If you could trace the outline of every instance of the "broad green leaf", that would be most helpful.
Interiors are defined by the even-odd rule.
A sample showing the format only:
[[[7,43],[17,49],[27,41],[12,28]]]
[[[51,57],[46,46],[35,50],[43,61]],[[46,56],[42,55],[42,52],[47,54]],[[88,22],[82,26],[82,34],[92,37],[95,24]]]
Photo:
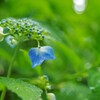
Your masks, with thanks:
[[[8,89],[15,93],[20,97],[23,99],[21,100],[36,100],[41,96],[42,90],[37,87],[30,84],[26,82],[20,81],[22,80],[10,78],[0,77],[0,83],[4,84]]]

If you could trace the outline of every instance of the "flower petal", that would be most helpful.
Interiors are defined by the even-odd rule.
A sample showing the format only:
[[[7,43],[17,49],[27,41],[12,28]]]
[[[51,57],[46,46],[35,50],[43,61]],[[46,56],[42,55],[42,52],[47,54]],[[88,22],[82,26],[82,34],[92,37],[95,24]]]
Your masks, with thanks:
[[[38,48],[31,48],[29,51],[29,55],[32,62],[32,67],[34,68],[36,66],[41,64],[44,60],[42,59],[41,58],[38,51]]]
[[[4,28],[0,27],[0,42],[3,41],[4,37],[3,33],[3,29]]]
[[[45,47],[41,47],[40,50],[40,54],[42,59],[46,60],[51,59],[55,59],[54,53],[52,47],[48,46],[43,46]]]
[[[3,29],[4,28],[0,27],[0,34],[3,34]]]
[[[38,65],[39,65],[45,60],[51,59],[55,59],[54,52],[53,54],[53,49],[49,46],[43,46],[45,47],[31,48],[29,51],[29,55],[32,62],[32,66],[33,68]]]

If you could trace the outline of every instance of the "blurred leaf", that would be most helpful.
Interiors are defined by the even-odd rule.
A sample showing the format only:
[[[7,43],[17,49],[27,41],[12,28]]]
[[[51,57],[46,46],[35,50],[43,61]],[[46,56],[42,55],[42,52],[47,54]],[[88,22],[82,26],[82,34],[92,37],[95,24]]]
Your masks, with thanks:
[[[3,90],[4,88],[4,86],[1,82],[0,84],[0,90]]]
[[[22,81],[17,79],[10,78],[0,77],[0,83],[4,84],[8,89],[15,93],[24,100],[36,100],[41,96],[42,90],[35,86]]]
[[[96,69],[92,69],[89,73],[88,79],[89,89],[90,89],[92,94],[90,95],[90,99],[93,100],[99,100],[100,98],[100,72]]]
[[[88,88],[86,86],[74,83],[69,82],[71,83],[62,84],[61,87],[59,96],[57,96],[57,100],[61,100],[63,97],[63,100],[88,100],[88,95],[89,97],[90,92]]]

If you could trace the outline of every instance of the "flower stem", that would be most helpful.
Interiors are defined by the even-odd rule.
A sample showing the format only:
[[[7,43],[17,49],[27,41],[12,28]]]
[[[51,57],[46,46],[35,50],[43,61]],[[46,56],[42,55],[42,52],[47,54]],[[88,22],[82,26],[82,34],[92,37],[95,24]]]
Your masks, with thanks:
[[[43,100],[48,100],[47,97],[47,93],[44,89],[43,92],[42,96]]]
[[[40,44],[39,40],[37,40],[38,46],[38,48],[40,48]]]
[[[13,64],[16,57],[17,53],[18,52],[20,43],[19,43],[16,48],[13,56],[10,64],[8,69],[7,78],[9,78],[11,74]],[[3,91],[2,91],[0,100],[4,100],[6,93],[7,89],[8,88],[4,87]]]
[[[19,49],[19,44],[18,44],[15,51],[11,62],[8,70],[7,77],[9,78],[11,74],[13,64],[15,60],[17,53]]]

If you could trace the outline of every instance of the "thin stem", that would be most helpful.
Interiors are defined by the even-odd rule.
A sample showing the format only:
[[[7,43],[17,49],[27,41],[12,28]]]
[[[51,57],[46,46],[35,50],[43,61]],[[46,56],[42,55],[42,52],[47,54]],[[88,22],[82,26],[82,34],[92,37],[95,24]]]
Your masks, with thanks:
[[[7,88],[5,86],[1,94],[1,99],[0,100],[4,100],[6,94]]]
[[[17,53],[19,49],[19,45],[21,44],[18,44],[14,53],[11,63],[10,63],[7,75],[8,79],[10,77],[12,69],[12,66],[15,60]]]
[[[45,90],[43,90],[43,92],[42,96],[43,100],[49,100],[47,98],[47,94]]]
[[[39,40],[37,40],[38,44],[38,48],[40,48],[40,44]]]
[[[17,46],[15,51],[11,62],[8,69],[7,78],[9,78],[11,74],[12,68],[14,62],[19,48],[20,44],[20,42]],[[5,86],[1,94],[1,99],[0,100],[4,100],[6,94],[7,88]]]
[[[38,76],[42,76],[43,75],[41,67],[41,65],[38,65],[35,69],[38,75]]]

